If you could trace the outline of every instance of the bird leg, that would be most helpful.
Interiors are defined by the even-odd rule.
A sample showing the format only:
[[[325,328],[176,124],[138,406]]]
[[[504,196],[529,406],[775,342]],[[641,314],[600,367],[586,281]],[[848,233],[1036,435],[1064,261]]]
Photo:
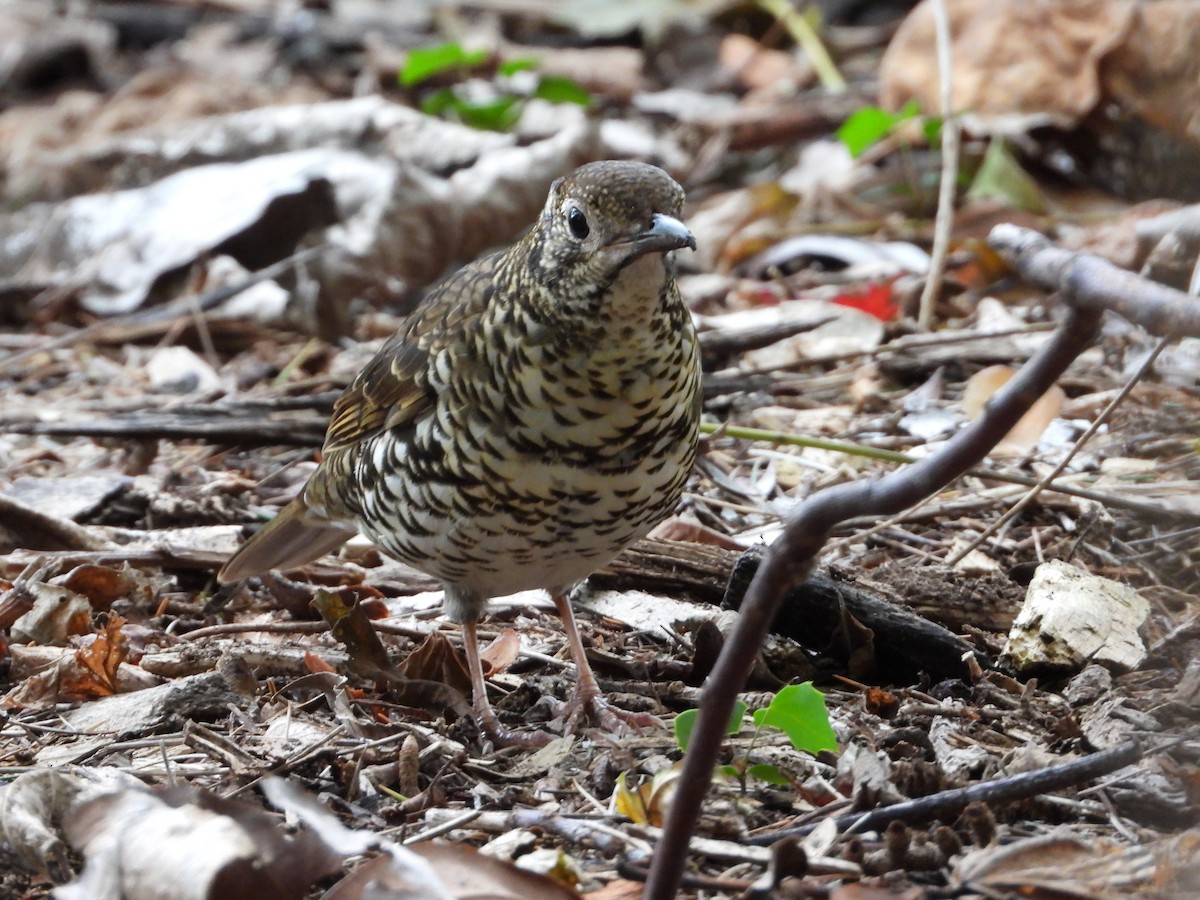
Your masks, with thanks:
[[[463,636],[472,688],[473,711],[478,725],[483,733],[498,747],[516,746],[534,749],[550,743],[554,736],[546,732],[514,732],[504,727],[499,721],[488,700],[477,638],[477,620],[469,616],[463,623]]]
[[[590,666],[571,605],[565,592],[551,591],[551,595],[564,626],[570,654],[577,670],[577,679],[572,695],[557,712],[566,715],[565,731],[570,734],[576,729],[582,716],[589,710],[604,729],[621,735],[631,730],[654,727],[664,727],[664,723],[657,717],[649,713],[625,710],[611,704],[604,698]]]

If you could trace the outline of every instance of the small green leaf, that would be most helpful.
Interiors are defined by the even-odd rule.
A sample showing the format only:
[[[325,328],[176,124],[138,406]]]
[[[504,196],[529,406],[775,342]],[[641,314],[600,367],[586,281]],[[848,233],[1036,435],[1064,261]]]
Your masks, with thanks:
[[[421,108],[424,113],[431,116],[441,116],[456,106],[458,99],[454,91],[449,88],[443,88],[426,97],[421,103]]]
[[[909,101],[902,109],[895,113],[888,112],[876,106],[865,107],[852,114],[837,131],[837,137],[847,148],[853,157],[857,157],[893,131],[898,124],[919,115],[920,110],[915,101]]]
[[[767,708],[755,711],[753,718],[756,725],[760,727],[768,726],[778,728],[786,733],[795,749],[815,754],[822,750],[837,750],[837,740],[829,721],[828,712],[824,703],[824,695],[813,687],[811,681],[798,685],[790,685],[780,690]]]
[[[1013,207],[1035,213],[1045,212],[1045,204],[1040,188],[1037,183],[1021,166],[1002,139],[994,138],[989,144],[981,164],[966,194],[967,198],[974,200],[988,199],[999,200]]]
[[[734,704],[727,727],[727,734],[736,735],[741,729],[742,722],[747,710],[747,705],[744,701],[737,699]]]
[[[679,713],[675,718],[674,725],[677,743],[681,750],[687,750],[699,714],[699,710],[693,709]],[[742,721],[747,708],[745,702],[736,699],[726,730],[726,734],[737,734],[740,730]]]
[[[852,157],[856,158],[889,133],[894,123],[894,117],[878,107],[870,106],[858,110],[849,117],[836,132],[837,137],[848,149]]]
[[[481,130],[506,131],[515,124],[520,115],[521,107],[517,96],[505,95],[488,101],[462,102],[454,108],[459,118],[464,124]]]
[[[532,59],[524,58],[503,62],[499,65],[497,70],[500,75],[506,76],[510,76],[520,71],[533,70],[536,66],[536,61]]]
[[[591,104],[591,96],[587,91],[570,79],[554,76],[542,76],[533,94],[534,97],[557,103],[572,103],[586,107]]]
[[[435,46],[415,49],[409,52],[399,75],[400,83],[404,86],[412,86],[443,72],[457,68],[468,68],[479,65],[487,59],[488,53],[484,50],[468,52],[460,45],[455,42]]]
[[[426,98],[421,105],[422,111],[429,115],[451,119],[481,130],[504,131],[511,127],[519,117],[521,109],[520,98],[513,95],[503,95],[492,99],[479,101],[467,100],[450,88],[438,91]]]
[[[679,713],[674,720],[674,727],[677,744],[681,750],[686,751],[688,747],[698,716],[698,710],[690,709]]]
[[[791,784],[791,781],[777,766],[769,764],[754,764],[747,769],[747,775],[753,778],[772,784],[785,786]]]
[[[923,135],[928,145],[932,147],[940,145],[941,139],[941,132],[944,120],[940,117],[930,117],[923,122],[922,127]]]

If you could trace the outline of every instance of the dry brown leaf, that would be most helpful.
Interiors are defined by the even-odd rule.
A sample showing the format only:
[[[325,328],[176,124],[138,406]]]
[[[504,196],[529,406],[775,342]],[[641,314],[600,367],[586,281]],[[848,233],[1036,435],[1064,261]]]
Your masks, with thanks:
[[[1066,834],[1052,834],[1023,840],[1001,847],[992,847],[968,853],[954,867],[955,880],[962,886],[975,886],[990,891],[1015,891],[1023,897],[1088,900],[1099,897],[1130,896],[1131,889],[1148,884],[1155,875],[1154,857],[1146,846],[1125,847]]]
[[[377,634],[359,604],[347,605],[338,594],[322,590],[318,591],[311,603],[330,626],[332,635],[344,644],[349,654],[351,668],[365,677],[376,679],[386,679],[394,676],[395,670]]]
[[[314,652],[305,652],[304,657],[304,663],[306,670],[310,673],[336,673],[335,668]]]
[[[72,635],[87,634],[91,629],[91,605],[86,598],[63,587],[34,581],[23,586],[24,593],[33,597],[33,607],[14,622],[10,630],[14,642],[53,645],[65,644]]]
[[[504,628],[490,644],[481,650],[480,655],[481,660],[487,665],[486,674],[491,675],[504,670],[516,660],[520,653],[520,637],[513,628]]]
[[[63,672],[61,683],[61,692],[65,699],[91,699],[113,695],[119,691],[117,673],[128,652],[127,643],[121,630],[125,620],[112,614],[103,632],[92,636],[87,645],[78,649],[75,654],[80,666]]]
[[[285,833],[273,815],[249,803],[221,798],[193,788],[166,788],[152,792],[128,790],[94,799],[73,812],[64,828],[73,845],[83,850],[88,860],[78,881],[55,892],[65,900],[116,900],[120,898],[169,896],[180,899],[219,896],[233,900],[259,900],[303,896],[316,880],[338,871],[342,860],[310,832]]]
[[[1047,428],[1059,415],[1066,398],[1065,392],[1056,384],[1036,401],[993,451],[994,454],[1025,455],[1035,448]],[[978,371],[969,379],[963,392],[962,405],[967,416],[972,419],[978,418],[983,412],[989,399],[1014,376],[1016,370],[1008,366],[996,365]]]
[[[1123,40],[1131,26],[1135,4],[1108,0],[1065,0],[1055,3],[1027,3],[1022,0],[946,0],[952,36],[953,109],[984,115],[1029,115],[1071,126],[1095,108],[1101,97],[1100,60]],[[940,109],[937,58],[930,50],[936,43],[931,2],[925,0],[907,17],[885,53],[880,69],[880,100],[887,108],[898,109],[914,98],[927,113]]]
[[[577,892],[547,876],[525,871],[506,861],[485,856],[467,845],[435,841],[415,845],[409,848],[431,863],[440,878],[454,897],[473,900],[527,900],[532,897],[547,900],[573,900],[580,896]]]
[[[643,897],[644,884],[625,880],[618,880],[609,883],[598,890],[590,892],[586,895],[588,900],[639,900]]]
[[[798,85],[807,72],[792,54],[781,50],[767,48],[751,37],[737,33],[729,33],[723,37],[718,53],[719,65],[734,76],[743,87],[749,90],[778,89],[784,85]]]
[[[1192,0],[1161,0],[1152,4],[1120,4],[1132,9],[1132,20],[1128,36],[1103,60],[1101,70],[1106,94],[1155,128],[1193,143],[1200,143],[1200,82],[1196,74],[1196,49],[1200,44],[1200,7]]]
[[[452,645],[446,636],[440,632],[432,632],[420,645],[410,652],[397,667],[400,674],[409,679],[423,680],[439,682],[461,691],[467,692],[471,690],[470,676],[462,653]]]
[[[656,526],[648,536],[653,539],[702,544],[719,547],[740,552],[745,549],[745,546],[729,536],[696,522],[675,516]]]
[[[60,584],[74,592],[86,596],[95,610],[107,610],[115,600],[127,595],[137,584],[132,570],[127,566],[120,570],[107,566],[91,564],[83,564],[73,569],[65,575],[54,579],[51,583]]]

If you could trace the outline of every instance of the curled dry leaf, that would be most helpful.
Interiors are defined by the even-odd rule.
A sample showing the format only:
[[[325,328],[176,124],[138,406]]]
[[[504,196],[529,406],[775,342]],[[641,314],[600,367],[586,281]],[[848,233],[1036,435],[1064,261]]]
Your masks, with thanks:
[[[1155,880],[1155,861],[1151,849],[1146,846],[1123,847],[1108,841],[1087,840],[1065,833],[1052,834],[1022,839],[1005,846],[995,846],[968,852],[954,866],[954,882],[968,889],[1003,892],[1015,891],[1027,896],[1085,897],[1132,896],[1142,895],[1138,887],[1149,887]],[[1183,896],[1174,894],[1164,894],[1160,896]]]
[[[22,590],[34,599],[32,608],[13,623],[11,630],[11,636],[14,642],[48,645],[63,645],[73,635],[87,634],[91,629],[91,616],[92,608],[87,598],[64,587],[39,582],[25,584]]]
[[[677,765],[661,770],[648,780],[631,787],[624,772],[619,775],[610,802],[610,812],[625,816],[637,824],[650,825],[657,827],[662,825],[678,785],[681,768]]]
[[[66,881],[70,874],[67,851],[60,830],[69,813],[78,803],[119,790],[141,791],[145,789],[140,781],[120,769],[109,768],[65,767],[30,771],[17,776],[11,783],[0,786],[0,835],[17,858],[30,870],[47,872],[58,882]]]
[[[720,65],[734,76],[743,87],[749,90],[796,90],[811,74],[811,69],[801,65],[796,57],[785,51],[765,47],[753,38],[740,33],[731,33],[724,36],[720,45],[718,59]]]
[[[488,668],[486,674],[495,674],[504,670],[519,657],[521,644],[519,635],[514,628],[503,628],[494,640],[486,647],[480,651],[480,657]]]
[[[470,675],[461,652],[457,650],[442,632],[433,632],[419,645],[409,653],[397,667],[398,671],[406,678],[441,682],[460,691],[468,692],[471,688]]]
[[[192,788],[168,788],[155,791],[129,790],[100,797],[74,810],[65,828],[70,841],[86,855],[86,866],[77,881],[55,892],[62,900],[115,900],[134,897],[172,897],[178,900],[201,900],[218,895],[233,900],[255,900],[303,896],[315,881],[339,871],[341,859],[310,832],[287,834],[275,817],[246,802],[229,800]]]
[[[82,564],[64,575],[53,578],[51,584],[60,584],[69,590],[86,597],[94,610],[101,611],[106,610],[117,600],[140,588],[148,595],[150,589],[145,576],[139,574],[126,563],[119,570],[109,566],[90,564]]]

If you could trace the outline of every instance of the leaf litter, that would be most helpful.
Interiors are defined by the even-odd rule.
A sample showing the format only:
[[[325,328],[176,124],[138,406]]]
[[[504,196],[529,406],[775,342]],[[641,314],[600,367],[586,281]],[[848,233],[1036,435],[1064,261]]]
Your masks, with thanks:
[[[671,729],[621,737],[591,731],[531,754],[487,748],[463,711],[461,643],[439,618],[435,584],[358,542],[309,569],[305,580],[217,589],[212,576],[249,524],[282,505],[310,471],[333,397],[431,282],[449,267],[512,239],[535,212],[550,180],[584,160],[629,154],[663,162],[686,183],[700,254],[682,259],[681,285],[708,342],[705,451],[676,518],[594,578],[579,602],[585,641],[607,693],[667,720],[693,707],[730,624],[761,543],[798,498],[928,453],[987,402],[989,373],[1028,357],[1054,313],[1051,299],[1006,279],[980,241],[990,221],[1032,222],[1070,246],[1100,248],[1177,284],[1190,267],[1187,189],[1135,165],[1137,140],[1192,158],[1193,88],[1168,118],[1154,113],[1195,12],[1167,2],[1116,32],[1066,27],[1129,14],[1118,5],[1075,0],[1047,22],[1028,11],[1018,24],[1044,36],[1016,108],[997,103],[1008,57],[952,48],[973,98],[954,246],[932,334],[910,326],[927,261],[939,158],[906,102],[937,96],[920,9],[887,45],[895,25],[829,20],[819,32],[852,85],[841,99],[813,87],[809,58],[771,15],[647,2],[638,16],[497,2],[448,24],[404,3],[281,17],[244,3],[209,21],[188,6],[140,4],[128,19],[107,8],[21,22],[53,39],[24,43],[6,75],[2,165],[5,304],[0,342],[0,608],[6,676],[0,755],[5,896],[94,896],[102,874],[151,870],[184,897],[220,887],[255,866],[268,882],[241,882],[260,896],[468,896],[633,896],[682,752]],[[765,877],[781,895],[1011,891],[1033,896],[1190,896],[1197,882],[1197,579],[1197,382],[1186,342],[1138,385],[1043,494],[978,542],[1064,456],[1153,345],[1115,319],[1100,346],[1075,363],[1039,422],[1014,446],[919,508],[838,531],[811,592],[791,599],[747,689],[744,727],[729,729],[725,777],[709,795],[689,869],[708,896],[737,896]],[[460,45],[485,83],[515,58],[587,89],[590,109],[530,96],[510,132],[483,132],[419,113],[423,89],[398,77],[411,49]],[[561,632],[543,597],[490,605],[488,676],[507,722],[555,728],[550,701],[570,691]],[[1045,641],[1034,605],[1015,628],[1027,590],[1061,568],[1137,599],[1120,613],[1123,662],[1098,665],[1088,640],[1109,625],[1084,613],[1085,637],[1055,631],[1068,663],[1013,670],[1014,639]],[[1145,757],[1109,776],[1011,800],[988,800],[855,833],[841,815],[1052,768],[1140,740]],[[805,752],[752,726],[788,684],[812,680],[825,694],[838,751]],[[834,135],[851,113],[879,102],[867,88],[885,48],[876,132],[849,151]],[[751,844],[794,827],[808,828],[805,862]],[[308,607],[318,589],[359,621],[335,632]],[[977,3],[949,3],[968,43],[990,12]],[[265,292],[238,307],[240,280],[270,266]],[[1092,115],[1102,102],[1127,110],[1114,134]],[[1097,193],[1103,185],[1162,204],[1152,211]],[[1067,71],[1072,92],[1037,93]],[[1163,61],[1130,81],[1132,59]],[[151,895],[133,880],[123,896]]]

